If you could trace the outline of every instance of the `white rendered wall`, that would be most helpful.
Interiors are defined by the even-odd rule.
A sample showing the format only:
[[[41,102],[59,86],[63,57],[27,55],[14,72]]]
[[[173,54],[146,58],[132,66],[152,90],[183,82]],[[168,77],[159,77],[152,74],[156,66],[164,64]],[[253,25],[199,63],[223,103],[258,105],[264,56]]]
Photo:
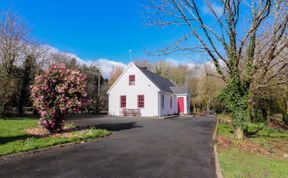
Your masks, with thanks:
[[[177,114],[178,112],[178,107],[177,98],[175,94],[173,93],[165,93],[159,92],[159,98],[158,96],[159,104],[159,110],[160,116],[163,116]],[[164,108],[162,108],[161,97],[161,95],[164,95]],[[172,109],[170,106],[170,99],[172,96]]]
[[[108,91],[109,97],[109,114],[119,116],[122,109],[120,106],[120,95],[126,95],[126,109],[138,109],[138,105],[137,96],[140,95],[144,95],[144,108],[139,108],[141,111],[141,116],[159,116],[158,109],[158,94],[159,90],[138,68],[138,67],[133,64],[130,64],[127,69],[118,80],[112,88]],[[135,75],[135,85],[129,85],[129,75]]]

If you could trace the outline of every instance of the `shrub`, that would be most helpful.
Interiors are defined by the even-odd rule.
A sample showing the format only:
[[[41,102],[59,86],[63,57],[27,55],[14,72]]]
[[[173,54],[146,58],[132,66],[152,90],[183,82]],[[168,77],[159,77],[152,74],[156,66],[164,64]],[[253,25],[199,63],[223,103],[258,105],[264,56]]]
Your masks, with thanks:
[[[31,86],[32,90],[31,96],[33,100],[35,106],[39,111],[41,115],[40,124],[44,127],[51,132],[62,130],[64,124],[63,122],[65,113],[70,112],[79,112],[83,104],[87,103],[87,80],[85,75],[80,73],[80,71],[72,69],[66,69],[65,64],[61,63],[59,64],[53,64],[44,74],[40,75],[35,78],[34,85]]]

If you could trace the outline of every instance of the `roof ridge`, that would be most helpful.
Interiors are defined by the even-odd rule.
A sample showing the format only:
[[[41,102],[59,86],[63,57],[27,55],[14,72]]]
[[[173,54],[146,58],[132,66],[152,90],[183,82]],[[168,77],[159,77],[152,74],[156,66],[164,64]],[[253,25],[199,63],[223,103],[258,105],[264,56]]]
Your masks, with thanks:
[[[139,68],[145,70],[159,77],[161,77],[174,83],[175,85],[175,82],[161,75],[151,71],[152,70],[147,69],[147,67],[142,67],[138,65],[134,64]]]
[[[147,69],[139,66],[135,64],[134,65],[139,68],[146,77],[151,81],[162,91],[173,93],[174,93],[172,89],[169,87],[175,87],[176,85],[175,83],[168,79]]]
[[[172,91],[176,94],[186,94],[191,93],[189,91],[189,87],[184,85],[183,85],[179,87],[178,86],[172,87],[171,88]]]

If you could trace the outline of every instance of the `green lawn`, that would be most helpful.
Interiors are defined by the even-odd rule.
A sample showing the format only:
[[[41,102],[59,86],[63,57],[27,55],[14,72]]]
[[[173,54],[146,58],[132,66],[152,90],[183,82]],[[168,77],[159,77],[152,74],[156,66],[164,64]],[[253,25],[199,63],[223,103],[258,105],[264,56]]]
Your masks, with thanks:
[[[269,178],[267,177],[276,178],[288,178],[288,131],[283,130],[279,129],[270,129],[263,125],[255,124],[249,124],[248,127],[249,132],[253,132],[259,128],[261,128],[261,130],[243,141],[234,140],[232,129],[230,125],[231,124],[221,123],[218,125],[217,136],[223,136],[231,142],[230,146],[227,148],[222,148],[218,144],[218,148],[220,165],[224,178]],[[242,146],[246,144],[249,144],[253,146],[252,149],[245,150]],[[257,150],[265,150],[266,154],[262,152],[258,152]]]
[[[79,142],[88,140],[109,135],[110,133],[109,131],[101,129],[91,128],[83,130],[68,132],[72,136],[67,137],[63,136],[57,137],[48,136],[41,138],[36,137],[29,135],[24,132],[25,129],[38,127],[38,120],[30,118],[11,118],[7,119],[0,119],[0,156],[6,155],[14,153],[37,149],[51,146],[71,142]]]
[[[245,152],[235,147],[224,150],[219,149],[219,159],[222,172],[224,178],[281,178],[288,178],[288,160],[284,160],[269,158],[265,156]]]

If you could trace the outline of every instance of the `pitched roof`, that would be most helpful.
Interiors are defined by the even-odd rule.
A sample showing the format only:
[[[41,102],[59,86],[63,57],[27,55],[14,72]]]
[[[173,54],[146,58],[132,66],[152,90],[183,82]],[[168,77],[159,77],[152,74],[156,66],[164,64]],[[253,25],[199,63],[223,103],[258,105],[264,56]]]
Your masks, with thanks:
[[[185,94],[189,93],[189,91],[188,87],[183,86],[181,87],[171,87],[171,88],[175,94]]]
[[[161,91],[173,93],[174,91],[170,88],[172,87],[176,87],[176,86],[172,81],[161,76],[150,71],[143,67],[138,66],[136,65],[143,73],[146,77],[150,79]]]

